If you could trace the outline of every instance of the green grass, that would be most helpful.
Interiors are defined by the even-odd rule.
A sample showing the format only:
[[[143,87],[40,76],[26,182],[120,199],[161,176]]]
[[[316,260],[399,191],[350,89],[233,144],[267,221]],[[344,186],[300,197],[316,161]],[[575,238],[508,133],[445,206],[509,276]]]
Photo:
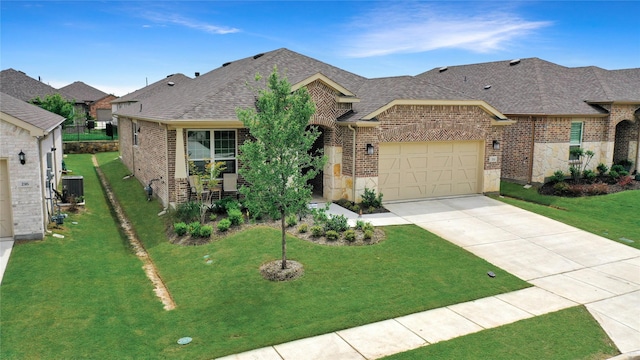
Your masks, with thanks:
[[[612,194],[588,197],[568,198],[544,195],[540,195],[535,188],[526,189],[521,185],[502,181],[500,193],[506,197],[496,199],[562,222],[633,247],[640,249],[640,190],[631,190]]]
[[[305,275],[294,282],[274,283],[262,279],[258,270],[260,264],[280,257],[280,232],[272,228],[256,227],[204,246],[181,247],[167,243],[163,219],[156,215],[161,209],[157,201],[147,202],[142,184],[135,178],[123,179],[128,172],[114,153],[98,154],[101,167],[168,287],[177,305],[176,310],[164,311],[142,269],[142,262],[133,255],[106,203],[89,155],[71,155],[65,161],[75,174],[84,176],[86,211],[66,219],[61,239],[47,237],[44,241],[23,243],[15,247],[0,290],[2,301],[0,359],[60,358],[131,359],[145,358],[206,359],[275,344],[523,288],[528,284],[455,246],[415,226],[385,227],[389,239],[377,245],[362,247],[339,247],[321,246],[293,238],[288,239],[288,257],[304,263]],[[184,335],[194,338],[191,344],[182,347],[175,342]],[[551,318],[549,327],[564,326],[564,320]],[[583,328],[569,330],[576,337],[583,337]],[[211,255],[214,264],[206,265],[204,255]],[[485,275],[488,269],[497,273],[493,280]]]
[[[459,359],[525,360],[552,359],[556,360],[591,359],[607,359],[619,353],[606,334],[583,306],[579,306],[510,324],[427,346],[414,350],[387,357],[386,360]]]

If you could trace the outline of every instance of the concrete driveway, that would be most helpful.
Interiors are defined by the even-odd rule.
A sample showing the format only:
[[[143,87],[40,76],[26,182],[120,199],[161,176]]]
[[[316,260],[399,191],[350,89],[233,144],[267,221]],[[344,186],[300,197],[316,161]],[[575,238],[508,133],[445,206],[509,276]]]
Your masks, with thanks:
[[[384,204],[391,213],[367,215],[360,218],[377,226],[404,224],[415,224],[452,242],[488,261],[531,283],[534,287],[383,321],[358,327],[229,356],[223,359],[313,360],[318,359],[374,359],[397,353],[574,306],[583,303],[624,355],[620,359],[640,358],[640,251],[635,249],[500,202],[484,196],[468,196],[454,198]],[[345,215],[353,225],[359,215],[332,204],[328,213]]]
[[[384,204],[388,209],[397,216],[430,231],[542,289],[578,304],[584,304],[623,353],[640,351],[640,250],[586,232],[545,217],[508,205],[484,196],[471,196],[423,201]]]

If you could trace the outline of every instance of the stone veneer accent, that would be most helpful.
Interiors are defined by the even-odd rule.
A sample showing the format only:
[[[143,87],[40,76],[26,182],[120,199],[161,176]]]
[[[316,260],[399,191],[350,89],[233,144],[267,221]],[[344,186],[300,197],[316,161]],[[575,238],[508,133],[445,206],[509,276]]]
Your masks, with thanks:
[[[119,141],[88,141],[84,142],[63,142],[64,154],[91,154],[101,152],[114,152],[119,150]]]

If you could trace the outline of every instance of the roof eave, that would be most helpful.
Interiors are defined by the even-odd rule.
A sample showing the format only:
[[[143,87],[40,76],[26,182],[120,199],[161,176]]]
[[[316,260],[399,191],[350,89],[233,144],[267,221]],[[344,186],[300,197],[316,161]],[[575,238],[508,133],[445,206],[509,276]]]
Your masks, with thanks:
[[[479,107],[499,122],[506,125],[506,122],[509,121],[508,117],[503,114],[493,107],[484,101],[480,100],[437,100],[425,99],[421,100],[413,99],[396,99],[379,108],[373,112],[362,117],[363,120],[369,120],[373,119],[378,115],[395,106],[404,105],[415,105],[436,106],[440,105],[449,106],[477,106]]]
[[[168,129],[173,130],[179,128],[232,128],[237,129],[245,127],[241,120],[235,119],[161,119],[139,116],[117,115],[118,118],[126,118],[137,121],[146,121],[166,125]]]

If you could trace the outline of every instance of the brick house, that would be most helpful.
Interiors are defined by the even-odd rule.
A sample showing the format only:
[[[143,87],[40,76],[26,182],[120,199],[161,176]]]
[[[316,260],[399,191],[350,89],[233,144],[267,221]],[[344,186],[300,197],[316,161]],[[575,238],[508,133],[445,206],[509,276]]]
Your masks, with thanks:
[[[73,97],[61,90],[56,89],[51,86],[44,83],[38,79],[32,78],[21,71],[10,68],[0,71],[0,91],[13,97],[26,102],[29,102],[38,97],[45,98],[46,96],[58,93],[65,99],[72,101]]]
[[[433,69],[417,76],[431,83],[454,89],[471,98],[484,100],[509,118],[518,122],[513,126],[505,128],[502,146],[502,178],[525,183],[542,183],[558,169],[568,173],[569,167],[577,161],[570,158],[570,148],[577,147],[592,151],[596,154],[587,167],[594,169],[600,162],[609,166],[621,160],[632,160],[634,171],[640,161],[640,120],[640,68],[620,70],[607,70],[593,66],[573,68],[565,67],[536,58],[523,59],[457,66],[451,66]]]
[[[504,129],[514,123],[489,103],[411,76],[368,79],[286,49],[281,49],[224,64],[220,67],[193,79],[177,81],[168,78],[156,83],[152,91],[141,89],[137,95],[127,97],[127,105],[116,111],[120,130],[120,149],[123,162],[141,183],[146,184],[152,179],[161,179],[153,184],[154,191],[165,206],[186,201],[189,197],[188,160],[200,165],[209,160],[224,161],[228,172],[236,172],[240,165],[237,160],[238,148],[248,136],[248,131],[236,117],[236,109],[254,106],[255,94],[246,83],[252,81],[257,73],[267,76],[275,65],[295,89],[306,87],[316,105],[316,111],[309,123],[321,129],[321,137],[315,146],[323,148],[328,161],[322,172],[313,182],[314,193],[330,200],[345,198],[358,200],[366,187],[383,193],[385,201],[492,192],[498,191],[501,174],[502,148]]]
[[[112,94],[108,94],[100,90],[79,81],[73,83],[60,88],[63,93],[68,94],[75,100],[76,108],[83,113],[91,115],[92,118],[97,120],[102,125],[97,127],[101,128],[104,127],[104,123],[112,121],[112,116],[111,101],[112,101],[118,98]]]
[[[42,239],[52,211],[49,200],[49,187],[59,183],[62,172],[62,149],[61,128],[64,118],[14,97],[0,92],[0,237],[11,237],[16,240]],[[24,163],[19,157],[24,153]]]

